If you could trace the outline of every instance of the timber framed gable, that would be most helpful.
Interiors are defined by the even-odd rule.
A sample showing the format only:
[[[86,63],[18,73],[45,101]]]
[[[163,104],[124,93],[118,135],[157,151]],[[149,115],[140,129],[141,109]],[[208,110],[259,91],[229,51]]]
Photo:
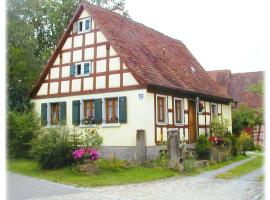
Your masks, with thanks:
[[[67,29],[61,38],[54,52],[41,75],[30,94],[31,97],[35,99],[53,97],[57,97],[77,95],[129,90],[144,88],[131,70],[130,70],[104,33],[95,21],[87,9],[85,9],[83,4],[80,4],[80,6],[69,24]],[[84,27],[86,19],[89,22],[90,26],[87,30],[81,27],[82,31],[76,32],[77,22],[84,22],[79,24]],[[77,64],[81,64],[80,69],[80,74],[78,75],[77,71],[72,73],[73,68],[77,69]],[[89,68],[86,70],[84,64],[89,63]],[[89,73],[84,73],[84,69],[85,70]]]

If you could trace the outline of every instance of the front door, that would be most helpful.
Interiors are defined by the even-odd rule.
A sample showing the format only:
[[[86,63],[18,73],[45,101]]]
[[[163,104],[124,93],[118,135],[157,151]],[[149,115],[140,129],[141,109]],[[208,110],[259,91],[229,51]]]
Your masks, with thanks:
[[[192,100],[188,101],[188,129],[189,139],[189,143],[195,143],[197,138],[196,129],[196,112],[195,101],[190,101]]]

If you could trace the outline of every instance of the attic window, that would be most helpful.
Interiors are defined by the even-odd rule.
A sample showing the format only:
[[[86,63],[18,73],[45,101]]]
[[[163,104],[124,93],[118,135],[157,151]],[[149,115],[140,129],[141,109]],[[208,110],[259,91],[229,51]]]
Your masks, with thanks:
[[[196,71],[194,67],[190,67],[190,68],[194,74]]]
[[[87,19],[83,19],[77,22],[77,32],[79,33],[83,33],[89,31],[90,31],[91,27],[91,22],[92,22],[90,18],[85,18]]]

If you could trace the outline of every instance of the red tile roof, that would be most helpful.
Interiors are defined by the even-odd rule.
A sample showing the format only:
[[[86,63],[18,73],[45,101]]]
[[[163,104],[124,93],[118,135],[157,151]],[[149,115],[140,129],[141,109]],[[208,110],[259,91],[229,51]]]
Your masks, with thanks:
[[[50,59],[39,79],[30,93],[31,97],[36,94],[50,67],[56,58],[55,54],[60,51],[69,33],[72,29],[72,25],[84,8],[86,9],[119,55],[141,85],[172,89],[181,92],[204,96],[213,99],[217,99],[225,101],[230,101],[231,99],[211,78],[182,42],[178,40],[169,37],[159,32],[111,11],[92,5],[88,3],[82,2],[77,10],[66,31],[60,40],[53,55]]]
[[[94,20],[100,28],[120,56],[141,84],[149,85],[148,84],[193,92],[196,92],[215,96],[229,98],[208,75],[199,63],[181,41],[169,37],[161,33],[118,14],[96,6],[86,3],[82,3],[89,12]],[[195,72],[192,71],[191,67],[195,68]]]
[[[219,84],[219,86],[223,88],[223,90],[227,92],[227,95],[231,96],[234,100],[238,101],[238,104],[245,104],[253,108],[262,106],[263,104],[263,97],[257,94],[247,91],[248,87],[257,83],[264,81],[264,72],[261,71],[257,72],[253,72],[239,73],[231,74],[230,70],[217,70],[213,71],[208,71],[208,73],[213,79],[215,81]]]

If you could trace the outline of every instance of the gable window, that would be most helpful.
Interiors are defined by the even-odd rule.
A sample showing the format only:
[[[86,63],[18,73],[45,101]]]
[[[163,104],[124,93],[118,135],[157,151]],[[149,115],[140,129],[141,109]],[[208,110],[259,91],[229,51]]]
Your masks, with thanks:
[[[218,116],[218,108],[217,104],[211,104],[211,116],[213,117]]]
[[[166,97],[164,96],[157,96],[157,122],[162,123],[166,123],[166,116],[167,110],[166,101]]]
[[[73,76],[83,76],[88,75],[92,73],[92,62],[80,62],[82,63],[78,63],[71,65],[70,70],[70,75]]]
[[[84,100],[84,118],[94,118],[95,114],[95,105],[93,100]]]
[[[184,113],[183,104],[183,100],[181,99],[175,98],[174,105],[175,122],[175,124],[183,124],[183,117]]]
[[[51,121],[51,125],[58,125],[59,123],[59,117],[60,119],[59,114],[60,109],[59,107],[59,103],[51,103],[50,108],[51,108],[50,112],[51,116],[50,115]]]
[[[77,22],[77,29],[78,33],[83,33],[89,31],[90,31],[91,27],[91,19],[89,18],[85,18],[87,19],[83,19]]]
[[[105,98],[105,102],[106,108],[105,106],[106,111],[105,109],[106,119],[106,123],[118,123],[119,116],[117,115],[119,115],[118,104],[118,98],[107,98],[106,100]]]

